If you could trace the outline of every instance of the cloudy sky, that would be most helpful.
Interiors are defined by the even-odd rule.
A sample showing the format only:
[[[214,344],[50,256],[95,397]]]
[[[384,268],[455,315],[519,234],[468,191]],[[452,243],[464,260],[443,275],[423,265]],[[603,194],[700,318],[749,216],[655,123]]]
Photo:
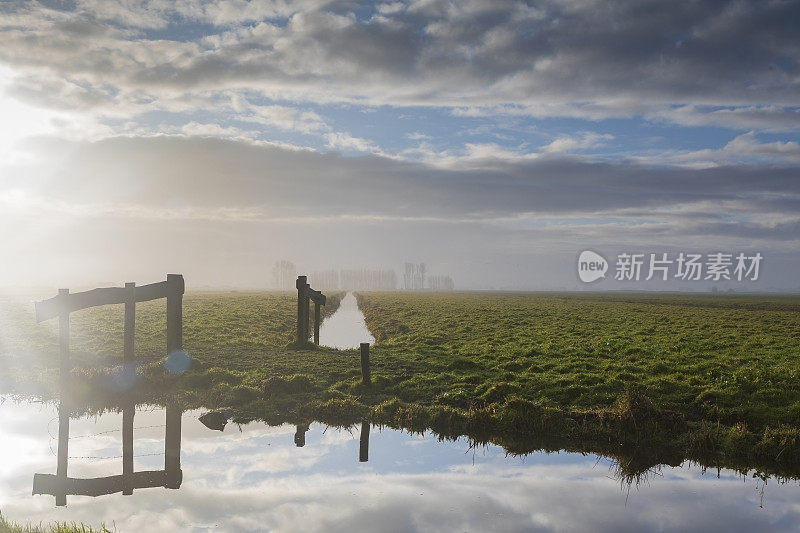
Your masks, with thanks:
[[[290,258],[304,271],[350,267],[401,268],[404,261],[425,261],[431,274],[451,274],[459,288],[582,289],[574,267],[579,251],[589,248],[613,260],[616,253],[759,252],[765,257],[759,282],[729,284],[736,289],[800,290],[800,101],[800,1],[677,2],[565,0],[534,2],[412,0],[385,3],[305,1],[52,0],[3,2],[0,9],[0,285],[72,286],[110,281],[155,281],[168,272],[182,272],[191,286],[267,286],[273,261]],[[625,284],[606,279],[592,288],[667,288],[667,284]],[[683,282],[681,289],[708,288],[705,282]]]

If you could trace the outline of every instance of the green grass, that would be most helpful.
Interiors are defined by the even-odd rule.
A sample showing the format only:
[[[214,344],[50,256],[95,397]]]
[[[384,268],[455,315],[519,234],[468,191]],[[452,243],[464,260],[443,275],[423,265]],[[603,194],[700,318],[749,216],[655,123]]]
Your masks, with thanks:
[[[343,426],[365,419],[413,430],[432,429],[444,437],[468,435],[479,441],[494,441],[515,454],[542,448],[600,452],[615,457],[633,473],[649,465],[693,458],[707,464],[759,469],[784,475],[800,475],[800,297],[614,294],[426,293],[363,293],[356,296],[377,342],[372,351],[373,386],[361,385],[358,353],[325,348],[293,349],[296,306],[293,293],[188,293],[184,300],[184,346],[194,361],[190,371],[179,377],[166,375],[160,365],[165,343],[163,302],[137,306],[137,356],[144,361],[134,393],[153,401],[177,398],[188,407],[233,408],[238,421],[261,419],[274,423],[318,420]],[[58,373],[56,324],[35,325],[31,305],[7,299],[0,303],[0,377],[3,390],[55,397]],[[106,388],[108,366],[119,362],[122,348],[122,310],[120,306],[76,312],[72,318],[74,362],[72,393],[84,402],[77,409],[100,409],[118,404],[121,395]],[[333,311],[341,295],[332,296],[326,312]]]
[[[28,524],[24,526],[19,525],[16,523],[8,521],[0,514],[0,533],[111,533],[104,525],[99,529],[94,529],[88,526],[82,524],[68,523],[56,523],[44,525],[32,525]]]
[[[573,411],[610,409],[625,391],[634,388],[655,401],[660,409],[678,411],[691,420],[713,420],[733,424],[741,421],[754,428],[780,424],[800,425],[800,298],[623,295],[405,294],[360,294],[359,303],[380,346],[380,360],[389,366],[383,374],[393,382],[386,390],[400,399],[465,408],[519,398],[544,406]]]

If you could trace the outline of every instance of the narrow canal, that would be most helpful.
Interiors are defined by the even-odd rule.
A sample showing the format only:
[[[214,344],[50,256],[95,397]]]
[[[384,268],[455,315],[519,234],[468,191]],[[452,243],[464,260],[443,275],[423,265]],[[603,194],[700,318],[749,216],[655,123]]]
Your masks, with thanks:
[[[324,320],[320,327],[320,345],[341,349],[359,348],[360,343],[367,342],[372,344],[375,340],[366,325],[364,316],[358,306],[355,296],[348,292],[341,302],[339,307],[334,314]]]

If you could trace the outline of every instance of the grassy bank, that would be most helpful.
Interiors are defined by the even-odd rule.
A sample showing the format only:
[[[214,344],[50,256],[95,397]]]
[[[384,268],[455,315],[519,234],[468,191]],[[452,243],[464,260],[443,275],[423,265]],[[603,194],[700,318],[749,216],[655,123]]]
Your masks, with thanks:
[[[468,435],[480,442],[496,442],[515,454],[543,448],[598,452],[618,458],[630,474],[659,463],[674,464],[688,457],[705,464],[757,469],[780,475],[800,475],[800,338],[800,298],[740,296],[596,295],[362,293],[357,298],[377,342],[372,352],[373,386],[362,386],[356,351],[293,349],[295,303],[291,293],[188,293],[184,302],[184,344],[194,363],[187,373],[175,377],[163,371],[164,315],[162,305],[137,306],[137,354],[143,361],[133,392],[150,401],[178,401],[187,407],[233,408],[238,420],[263,419],[272,423],[318,420],[345,425],[364,419],[413,430],[432,429],[444,437]],[[33,325],[31,307],[7,299],[3,306],[2,373],[4,389],[56,397],[57,347],[54,325]],[[73,319],[75,366],[72,392],[86,409],[113,406],[121,397],[107,368],[118,362],[122,347],[122,310],[110,308],[76,313]]]

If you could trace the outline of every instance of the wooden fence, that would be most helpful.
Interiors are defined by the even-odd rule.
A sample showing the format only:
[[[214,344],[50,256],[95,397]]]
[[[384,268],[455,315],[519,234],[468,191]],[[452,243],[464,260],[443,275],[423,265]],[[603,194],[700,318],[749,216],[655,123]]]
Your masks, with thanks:
[[[168,274],[166,281],[136,287],[135,283],[126,283],[124,287],[99,288],[79,293],[70,293],[68,289],[59,289],[57,296],[35,303],[35,309],[37,322],[59,317],[59,341],[62,376],[69,372],[69,314],[75,311],[98,306],[114,304],[125,304],[123,361],[132,361],[134,357],[135,317],[135,303],[167,298],[167,336],[166,347],[168,355],[182,348],[182,300],[185,289],[183,276],[178,274]]]
[[[57,296],[35,303],[35,309],[37,322],[59,317],[60,376],[63,389],[70,373],[70,313],[97,306],[116,304],[125,304],[123,358],[126,363],[134,360],[135,318],[135,303],[167,298],[167,334],[166,345],[167,355],[182,348],[182,300],[185,289],[183,275],[169,274],[165,281],[137,287],[134,283],[126,283],[124,287],[100,288],[78,293],[70,293],[68,289],[59,289]],[[67,477],[69,438],[69,411],[62,398],[59,410],[59,437],[57,459],[57,475],[35,474],[33,494],[52,494],[56,496],[56,505],[66,505],[66,494],[96,495],[120,492],[131,494],[134,488],[157,486],[176,488],[180,486],[182,476],[180,468],[180,411],[167,408],[165,466],[163,471],[133,472],[133,405],[123,410],[123,475],[89,479],[75,479]]]

